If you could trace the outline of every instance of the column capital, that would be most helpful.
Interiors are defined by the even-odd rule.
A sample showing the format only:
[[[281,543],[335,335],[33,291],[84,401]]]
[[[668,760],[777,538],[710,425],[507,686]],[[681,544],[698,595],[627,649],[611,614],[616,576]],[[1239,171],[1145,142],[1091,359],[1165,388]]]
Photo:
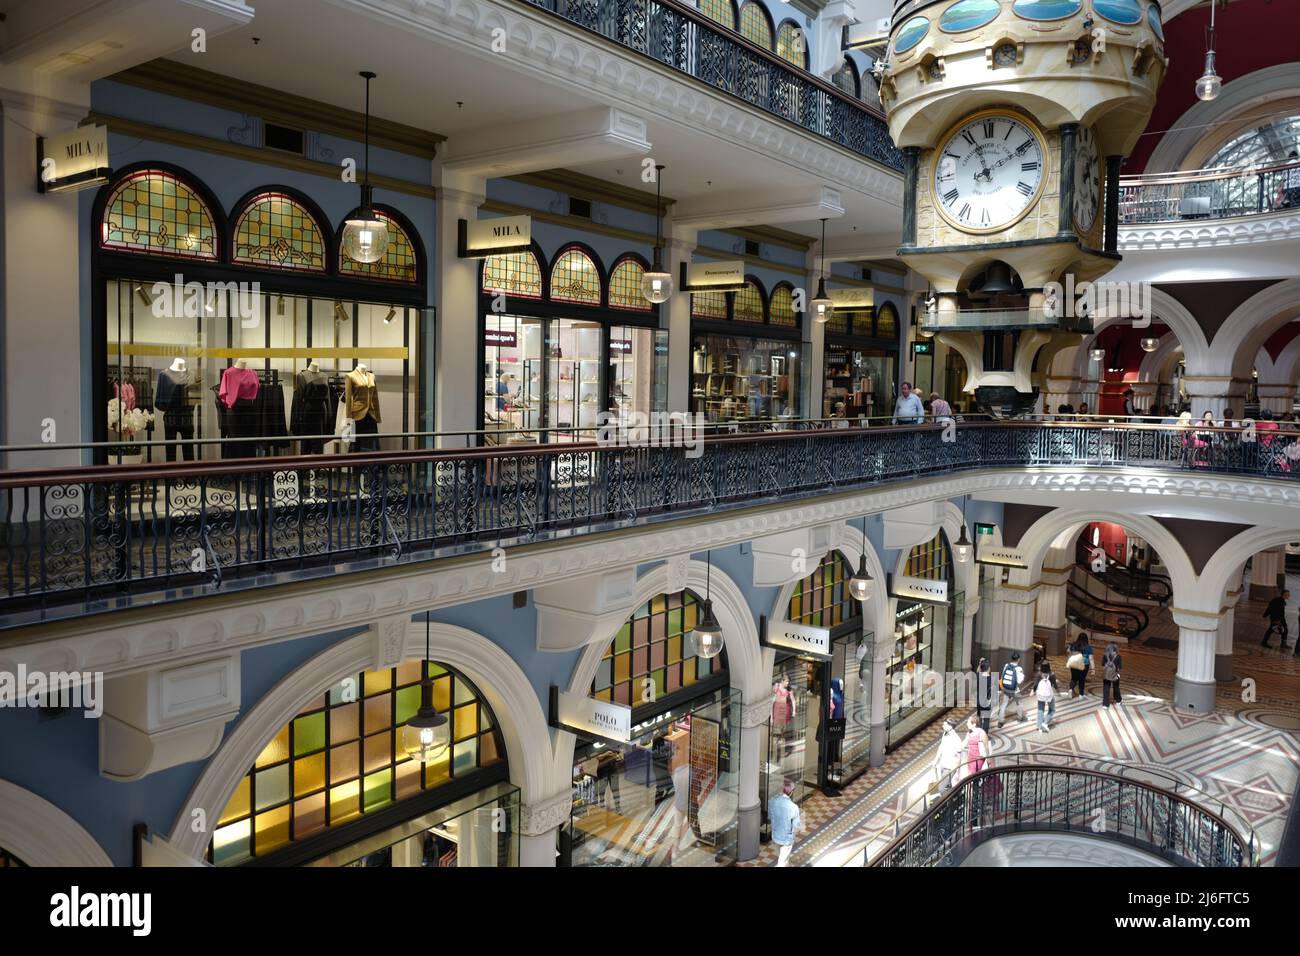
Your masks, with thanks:
[[[572,804],[572,793],[570,789],[547,798],[522,806],[520,814],[520,831],[522,836],[539,836],[562,826],[567,820],[571,812]]]
[[[485,192],[448,186],[438,186],[436,192],[438,201],[446,206],[459,206],[476,209],[484,203],[486,198]]]
[[[773,695],[767,694],[759,701],[747,702],[743,705],[742,716],[742,729],[762,726],[771,716]]]
[[[1182,629],[1200,631],[1217,632],[1222,611],[1215,612],[1186,609],[1171,608],[1173,621]]]

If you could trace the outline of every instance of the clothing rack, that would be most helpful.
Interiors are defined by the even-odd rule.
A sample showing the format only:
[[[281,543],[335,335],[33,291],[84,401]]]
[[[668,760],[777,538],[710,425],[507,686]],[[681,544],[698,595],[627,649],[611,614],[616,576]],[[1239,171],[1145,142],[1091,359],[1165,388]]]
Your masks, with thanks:
[[[134,390],[136,406],[148,409],[153,407],[154,380],[158,370],[145,366],[121,366],[110,363],[107,367],[106,379],[111,394],[113,384],[130,384]]]

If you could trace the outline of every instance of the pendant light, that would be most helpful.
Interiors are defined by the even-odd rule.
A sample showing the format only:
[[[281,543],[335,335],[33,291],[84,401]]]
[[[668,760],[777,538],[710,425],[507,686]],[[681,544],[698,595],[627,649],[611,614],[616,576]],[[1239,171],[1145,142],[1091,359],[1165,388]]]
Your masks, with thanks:
[[[1216,71],[1215,56],[1215,8],[1219,0],[1211,0],[1211,14],[1206,55],[1203,75],[1195,82],[1195,93],[1200,101],[1211,101],[1217,98],[1221,90],[1222,82]]]
[[[701,605],[700,616],[692,632],[697,656],[709,659],[717,657],[723,649],[723,638],[721,628],[713,611],[710,597],[711,559],[711,552],[706,552],[706,596]]]
[[[967,535],[967,530],[965,516],[965,506],[966,500],[963,496],[962,517],[962,521],[958,541],[954,544],[956,560],[960,563],[966,563],[970,556],[972,545]]]
[[[817,294],[810,304],[812,308],[814,318],[817,323],[825,323],[829,320],[834,309],[834,303],[827,295],[825,285],[825,228],[826,218],[820,220],[822,224],[822,236],[820,248],[822,259],[822,267],[818,282]]]
[[[653,304],[661,304],[671,297],[674,289],[672,275],[664,269],[662,261],[662,224],[661,181],[664,165],[656,165],[656,243],[654,248],[653,263],[650,271],[643,273],[640,286],[642,296]]]
[[[432,679],[429,673],[429,648],[430,618],[426,613],[426,652],[423,664],[423,674],[420,686],[421,692],[421,702],[417,715],[408,720],[402,731],[402,743],[404,751],[409,758],[428,764],[433,762],[446,753],[450,744],[450,723],[448,717],[437,712],[432,701]]]
[[[870,591],[873,580],[867,569],[865,557],[866,543],[866,536],[865,532],[866,516],[862,515],[863,549],[856,572],[848,582],[848,589],[852,598],[860,602],[866,602],[870,597]]]
[[[377,75],[369,71],[363,71],[359,74],[366,82],[364,133],[365,147],[365,158],[360,208],[345,222],[342,238],[343,253],[349,258],[359,263],[373,263],[381,260],[387,249],[389,239],[387,224],[381,220],[373,207],[372,189],[368,180],[369,134],[369,97],[370,81]]]

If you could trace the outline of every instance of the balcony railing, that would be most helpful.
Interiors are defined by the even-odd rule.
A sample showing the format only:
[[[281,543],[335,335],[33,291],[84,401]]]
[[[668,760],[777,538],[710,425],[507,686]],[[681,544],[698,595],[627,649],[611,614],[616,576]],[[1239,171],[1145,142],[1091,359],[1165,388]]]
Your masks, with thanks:
[[[1211,220],[1253,215],[1300,207],[1300,161],[1293,160],[1285,163],[1243,168],[1216,169],[1121,178],[1119,219],[1122,224],[1133,224]]]
[[[525,0],[622,46],[668,66],[898,172],[903,171],[902,154],[893,144],[881,112],[713,21],[695,9],[671,0]]]
[[[624,433],[613,443],[581,442],[137,465],[88,466],[10,471],[0,477],[0,627],[333,573],[344,563],[356,570],[593,532],[978,469],[1059,466],[1114,468],[1141,466],[1300,479],[1300,434],[1274,432],[1259,441],[1238,429],[1025,421],[864,428],[845,420],[756,424],[767,431],[709,435]]]
[[[922,796],[847,860],[845,865],[928,867],[958,865],[979,843],[1012,833],[1029,832],[1075,833],[1125,843],[1182,866],[1239,868],[1259,866],[1262,849],[1257,834],[1240,814],[1217,799],[1153,768],[1063,752],[995,756],[983,771],[966,777],[938,797]]]
[[[1066,315],[1066,309],[1062,306],[1051,310],[1038,307],[1019,309],[965,309],[955,312],[931,314],[923,311],[920,315],[920,327],[927,332],[962,331],[985,329],[1041,328],[1090,333],[1093,328],[1091,318],[1084,316]]]

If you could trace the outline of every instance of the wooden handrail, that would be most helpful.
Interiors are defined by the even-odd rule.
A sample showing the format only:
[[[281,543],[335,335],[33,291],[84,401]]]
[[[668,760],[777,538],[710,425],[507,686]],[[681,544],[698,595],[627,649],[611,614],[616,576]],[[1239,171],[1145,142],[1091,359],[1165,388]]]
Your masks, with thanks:
[[[1266,165],[1151,174],[1143,174],[1120,177],[1120,188],[1138,188],[1144,186],[1159,186],[1211,182],[1225,179],[1242,178],[1300,168],[1300,159],[1285,161]]]

